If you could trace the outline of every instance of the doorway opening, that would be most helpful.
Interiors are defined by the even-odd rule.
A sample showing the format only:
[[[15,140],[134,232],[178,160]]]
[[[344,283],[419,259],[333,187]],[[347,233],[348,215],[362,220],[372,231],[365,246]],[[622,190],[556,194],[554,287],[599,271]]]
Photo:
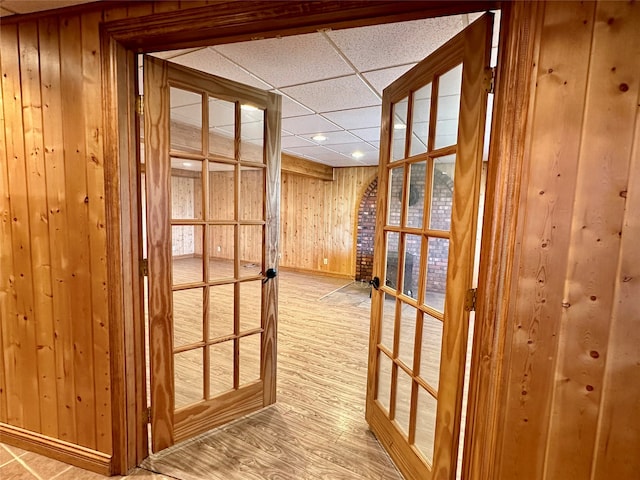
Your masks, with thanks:
[[[346,139],[351,139],[351,136],[355,136],[361,149],[369,149],[364,145],[368,145],[373,149],[368,152],[364,152],[366,157],[370,152],[371,156],[377,155],[376,147],[379,147],[379,141],[374,139],[374,129],[377,133],[379,138],[379,126],[360,126],[360,128],[353,128],[349,129],[345,126],[341,126],[336,119],[341,115],[346,116],[346,109],[341,109],[324,112],[327,115],[318,115],[326,120],[332,116],[335,120],[328,120],[340,129],[333,131],[327,131],[315,133],[318,130],[302,133],[294,133],[284,130],[291,135],[284,135],[287,145],[295,145],[288,148],[292,152],[296,152],[307,160],[322,161],[331,166],[331,160],[326,155],[330,154],[333,159],[333,154],[337,153],[340,161],[344,162],[344,156],[348,161],[356,157],[351,155],[359,150],[352,151],[354,147],[353,142],[337,143],[333,145],[325,144],[321,144],[322,140],[316,140],[314,145],[311,135],[316,136],[328,133],[338,133]],[[171,192],[172,204],[177,201],[180,206],[175,207],[187,209],[184,211],[190,211],[197,208],[197,201],[194,199],[199,196],[199,192],[197,183],[192,177],[191,180],[187,174],[183,177],[177,177],[175,181],[172,178],[172,194]],[[189,229],[181,229],[181,232],[176,232],[175,238],[180,240],[172,247],[172,253],[175,260],[185,260],[197,255],[198,249],[202,249],[202,245],[198,246],[198,243],[192,231],[186,231]],[[200,49],[181,53],[175,56],[171,52],[158,55],[168,58],[172,61],[179,61],[181,56],[184,59],[190,59],[202,50]],[[444,171],[441,180],[444,181],[438,183],[443,189],[443,199],[446,199],[447,195],[446,188],[449,187],[448,196],[451,197],[451,186],[447,183],[446,178],[449,178]],[[271,85],[275,91],[281,91],[288,88],[292,91],[298,90],[304,91],[303,83],[294,85],[282,87]],[[317,116],[317,111],[311,110],[316,113],[297,115],[292,115],[290,124],[294,124],[301,121],[301,117]],[[415,290],[417,285],[408,284],[403,286],[404,292],[410,296]],[[410,68],[412,65],[407,65],[388,67],[397,69],[396,74],[399,75]],[[301,107],[308,108],[304,104],[287,95],[288,99],[293,100],[293,109],[297,109]],[[334,167],[339,169],[358,168],[362,168],[366,165],[358,166],[346,166],[346,161],[344,166],[334,162]],[[262,81],[259,76],[247,71],[247,68],[239,68],[243,75],[249,73],[254,79]],[[367,106],[354,107],[354,110],[363,109],[369,109],[370,114],[377,107]],[[446,201],[439,210],[445,217],[447,213]],[[222,244],[220,243],[215,247],[223,259],[222,250]],[[353,205],[359,200],[351,197],[349,200],[352,206],[351,210],[354,211]],[[322,265],[325,258],[332,262],[331,256],[324,257],[327,251],[325,250],[322,255]],[[415,262],[411,262],[410,268],[413,268],[413,263],[417,266],[419,255],[414,255]],[[434,269],[431,276],[434,280],[439,274]],[[371,184],[367,190],[371,189],[370,194],[377,188],[377,182],[373,189]],[[251,266],[255,266],[255,262],[251,261],[246,261],[247,265]],[[412,181],[412,185],[415,184],[416,192],[420,190],[419,185]],[[376,75],[372,74],[380,74],[380,71],[372,71],[371,79]],[[316,212],[307,212],[307,218],[316,214]],[[295,270],[297,265],[286,265]],[[433,268],[437,268],[438,262],[434,261]],[[410,279],[416,277],[415,275],[404,276]],[[352,132],[357,131],[363,136],[358,136]],[[304,277],[306,283],[310,282],[310,278]],[[393,202],[393,186],[392,184],[391,199]],[[185,399],[187,403],[196,399]],[[185,372],[185,377],[188,377],[188,368]],[[188,166],[184,166],[183,170],[189,170]],[[408,269],[405,256],[405,262],[404,267]],[[372,86],[372,81],[368,80],[369,86]],[[340,199],[340,193],[336,193],[338,199]],[[469,347],[468,351],[469,359],[471,350]],[[186,104],[180,107],[187,107],[190,105]],[[488,137],[484,144],[488,145]],[[310,152],[307,156],[302,152]],[[309,145],[302,143],[303,141],[309,143]],[[143,232],[145,228],[145,224],[143,222]],[[362,73],[365,80],[368,78]],[[443,255],[446,255],[446,251],[443,250]],[[440,272],[441,276],[447,273]],[[328,35],[325,31],[322,35]],[[379,118],[379,110],[376,110]],[[479,253],[479,247],[475,251]],[[450,205],[448,206],[450,216]],[[322,273],[320,268],[318,273]],[[357,270],[354,275],[358,275]],[[351,245],[352,251],[353,256],[353,248]],[[316,118],[315,122],[319,121]],[[419,193],[414,194],[419,196]],[[355,223],[351,222],[352,226]],[[366,354],[363,353],[366,359]],[[424,185],[421,187],[424,189]],[[310,117],[308,120],[311,121]]]

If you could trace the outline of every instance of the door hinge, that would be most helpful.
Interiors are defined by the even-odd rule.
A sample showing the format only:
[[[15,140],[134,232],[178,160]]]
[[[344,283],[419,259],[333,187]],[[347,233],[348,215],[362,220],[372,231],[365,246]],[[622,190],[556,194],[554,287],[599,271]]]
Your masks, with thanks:
[[[139,263],[139,268],[140,276],[148,276],[149,271],[148,266],[148,259],[141,259]]]
[[[147,407],[146,416],[147,414],[147,423],[149,424],[151,423],[152,415],[151,411],[151,407]]]
[[[495,83],[496,67],[486,67],[485,69],[483,82],[484,84],[484,88],[485,92],[493,94],[495,89]]]
[[[477,289],[475,288],[471,288],[473,289],[469,289],[466,293],[465,300],[465,310],[468,311],[475,311],[476,309],[477,293]]]
[[[136,111],[139,116],[143,116],[144,112],[144,95],[139,95],[136,99]]]

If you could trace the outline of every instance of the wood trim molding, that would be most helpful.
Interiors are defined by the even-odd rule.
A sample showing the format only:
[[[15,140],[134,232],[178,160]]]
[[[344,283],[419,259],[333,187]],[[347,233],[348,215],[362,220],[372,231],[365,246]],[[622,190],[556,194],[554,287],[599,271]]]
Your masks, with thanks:
[[[119,20],[105,25],[106,31],[118,41],[139,53],[145,52],[219,44],[286,35],[309,33],[325,28],[336,29],[419,19],[493,9],[500,4],[496,1],[450,1],[446,0],[396,1],[302,1],[298,2],[284,1],[236,1],[216,0],[203,7],[156,14],[144,17]]]
[[[146,420],[143,409],[145,388],[144,375],[136,364],[144,350],[136,313],[141,307],[127,303],[139,301],[141,291],[134,281],[139,250],[134,229],[140,202],[131,179],[131,165],[136,164],[133,96],[134,52],[149,52],[311,32],[324,28],[336,29],[435,17],[498,8],[500,1],[452,1],[442,0],[418,1],[305,1],[299,2],[277,1],[237,1],[215,0],[206,6],[113,21],[101,24],[103,73],[103,102],[105,137],[104,146],[108,253],[109,311],[111,324],[113,432],[113,473],[124,473],[147,455]],[[379,188],[387,188],[384,178]],[[23,17],[6,20],[15,23]]]
[[[88,470],[107,476],[111,475],[111,456],[97,451],[16,427],[6,424],[0,423],[0,442],[30,451]]]
[[[506,349],[506,339],[511,328],[508,324],[513,272],[517,271],[518,249],[518,218],[521,186],[526,183],[522,173],[526,171],[526,140],[533,75],[537,57],[537,29],[544,5],[539,2],[504,2],[502,11],[498,68],[489,158],[488,179],[480,261],[480,273],[467,419],[462,477],[471,480],[491,480],[500,476],[495,471],[501,432],[501,401],[503,396],[502,373],[508,365],[509,353]]]
[[[282,152],[281,157],[282,161],[281,166],[282,173],[286,173],[310,177],[326,181],[334,181],[334,171],[333,167],[308,160],[288,154]]]
[[[148,456],[146,413],[146,390],[143,323],[144,318],[138,267],[141,247],[138,228],[138,208],[140,201],[137,185],[138,177],[136,173],[137,155],[134,94],[129,95],[135,88],[135,55],[110,38],[102,36],[103,83],[105,87],[103,98],[105,149],[105,187],[107,230],[107,267],[109,286],[110,343],[111,355],[113,446],[113,473],[124,473]]]

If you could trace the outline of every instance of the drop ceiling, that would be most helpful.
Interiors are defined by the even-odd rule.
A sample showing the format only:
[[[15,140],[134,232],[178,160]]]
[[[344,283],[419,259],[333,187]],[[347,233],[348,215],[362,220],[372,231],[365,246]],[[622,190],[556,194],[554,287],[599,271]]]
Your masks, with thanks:
[[[153,55],[169,61],[277,93],[282,96],[282,148],[284,152],[334,167],[378,165],[382,90],[478,17],[480,13],[469,14],[340,30],[325,30],[309,34],[259,40],[194,49],[159,52]],[[0,0],[1,16],[34,12],[90,2],[82,0]],[[174,114],[186,123],[190,123],[188,102],[176,103]],[[441,121],[450,123],[457,113],[441,111]],[[451,105],[454,110],[458,104],[453,91],[451,97],[444,99],[443,106]],[[497,20],[493,43],[493,58],[496,54]]]
[[[265,39],[193,49],[159,52],[152,55],[192,68],[280,94],[282,98],[282,148],[284,152],[335,167],[378,165],[382,90],[425,57],[431,53],[481,14],[469,14],[332,31],[325,30],[314,33],[270,39]],[[452,112],[440,111],[439,118],[446,122],[457,116],[458,99],[456,93],[458,85],[452,84],[449,97],[443,99],[443,106],[451,105]],[[188,105],[176,103],[176,113],[188,111]],[[498,43],[494,35],[494,47]],[[182,115],[182,121],[189,121]]]

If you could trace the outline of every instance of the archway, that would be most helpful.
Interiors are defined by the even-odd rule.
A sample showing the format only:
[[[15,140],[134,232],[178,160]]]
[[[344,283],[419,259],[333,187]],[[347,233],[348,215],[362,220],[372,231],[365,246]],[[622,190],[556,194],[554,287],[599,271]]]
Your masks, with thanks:
[[[374,239],[376,220],[376,209],[378,186],[378,178],[376,177],[370,184],[365,191],[359,204],[357,226],[356,255],[356,266],[355,281],[370,281],[372,277],[373,267]]]

